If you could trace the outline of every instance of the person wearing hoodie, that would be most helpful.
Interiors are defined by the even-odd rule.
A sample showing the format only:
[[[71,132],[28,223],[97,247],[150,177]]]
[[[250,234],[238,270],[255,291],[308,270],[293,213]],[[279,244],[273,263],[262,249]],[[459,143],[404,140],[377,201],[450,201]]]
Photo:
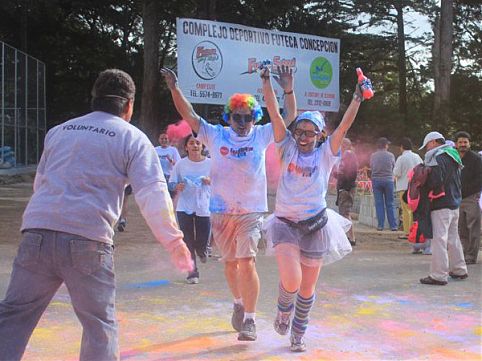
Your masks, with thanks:
[[[462,247],[458,232],[459,209],[461,202],[461,173],[462,163],[457,150],[445,143],[445,137],[440,133],[435,131],[427,134],[420,149],[426,149],[424,165],[432,168],[428,178],[428,186],[434,191],[429,193],[431,200],[430,214],[432,223],[433,234],[432,241],[432,259],[429,276],[419,280],[422,284],[446,286],[449,275],[453,279],[463,280],[468,277],[467,268],[464,258]]]

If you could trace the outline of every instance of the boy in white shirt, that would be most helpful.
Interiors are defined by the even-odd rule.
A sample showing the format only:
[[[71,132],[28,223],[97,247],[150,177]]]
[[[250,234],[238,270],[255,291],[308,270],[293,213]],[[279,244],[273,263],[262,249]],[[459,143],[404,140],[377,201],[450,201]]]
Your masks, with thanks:
[[[155,147],[156,152],[158,156],[166,181],[169,181],[169,177],[171,173],[174,166],[181,158],[178,151],[175,147],[171,146],[167,133],[164,132],[160,134],[158,139],[160,146]]]

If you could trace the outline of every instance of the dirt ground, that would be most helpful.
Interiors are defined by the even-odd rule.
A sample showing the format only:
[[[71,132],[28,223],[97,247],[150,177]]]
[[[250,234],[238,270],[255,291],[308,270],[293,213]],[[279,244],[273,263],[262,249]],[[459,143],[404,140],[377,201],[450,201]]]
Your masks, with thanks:
[[[161,246],[155,241],[131,199],[127,230],[116,235],[117,313],[120,329],[120,360],[398,360],[482,360],[482,263],[469,266],[469,279],[462,281],[450,280],[448,285],[443,287],[421,285],[418,280],[428,274],[431,256],[411,254],[409,244],[398,239],[399,232],[377,232],[371,228],[357,224],[357,245],[350,255],[322,270],[306,337],[308,352],[295,355],[289,351],[289,339],[275,334],[272,325],[275,310],[278,282],[277,267],[273,257],[261,255],[256,260],[261,283],[257,314],[258,341],[250,343],[238,342],[230,324],[232,300],[224,280],[222,263],[215,258],[200,266],[201,277],[198,285],[186,285],[184,275],[174,270]],[[81,336],[81,327],[73,312],[67,290],[61,287],[34,331],[24,357],[24,361],[78,360]],[[0,299],[5,293],[19,240],[19,228],[23,211],[32,191],[31,181],[0,186]]]

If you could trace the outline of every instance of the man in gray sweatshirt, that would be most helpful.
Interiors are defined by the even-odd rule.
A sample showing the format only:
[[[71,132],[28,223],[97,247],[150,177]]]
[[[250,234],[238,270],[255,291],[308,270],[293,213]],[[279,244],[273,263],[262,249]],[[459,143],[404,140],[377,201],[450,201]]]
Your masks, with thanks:
[[[395,163],[395,158],[393,154],[388,151],[389,139],[382,137],[377,140],[377,151],[373,153],[370,159],[371,176],[377,220],[377,230],[381,231],[384,229],[385,217],[385,209],[388,221],[391,231],[397,231],[398,229],[397,222],[395,217],[394,198],[394,182],[393,171]]]
[[[0,360],[20,361],[32,332],[60,285],[65,282],[74,309],[83,327],[80,361],[95,360],[110,361],[119,359],[118,338],[118,327],[115,315],[115,278],[113,254],[113,227],[119,217],[126,184],[131,184],[135,198],[143,216],[156,238],[168,251],[174,264],[183,272],[192,268],[190,253],[183,241],[183,234],[177,226],[165,179],[154,148],[145,134],[129,123],[133,112],[135,84],[128,74],[115,68],[101,72],[92,89],[92,112],[54,127],[47,133],[44,150],[38,166],[34,184],[34,193],[25,210],[21,227],[22,237],[5,298],[0,304]]]

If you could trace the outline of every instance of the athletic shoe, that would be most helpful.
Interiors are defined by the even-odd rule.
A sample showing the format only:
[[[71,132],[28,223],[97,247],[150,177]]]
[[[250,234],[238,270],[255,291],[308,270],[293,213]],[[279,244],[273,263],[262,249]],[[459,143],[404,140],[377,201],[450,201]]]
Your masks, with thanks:
[[[437,285],[442,286],[447,285],[448,282],[446,281],[439,281],[434,279],[429,276],[421,279],[420,278],[420,283],[424,284],[433,285]]]
[[[198,284],[199,282],[199,278],[197,277],[190,277],[192,278],[187,278],[186,281],[188,284]]]
[[[239,304],[234,304],[233,307],[233,312],[231,322],[232,326],[236,331],[240,332],[242,328],[244,316],[244,309],[243,305]]]
[[[458,275],[451,272],[449,272],[449,276],[454,279],[457,279],[462,280],[468,278],[468,274],[466,273],[462,275]]]
[[[293,352],[305,352],[306,350],[306,345],[303,339],[303,336],[292,333],[290,339],[291,343],[290,350]]]
[[[120,232],[124,232],[127,225],[127,220],[124,218],[120,218],[117,224],[117,230]]]
[[[252,318],[247,318],[243,323],[242,328],[238,336],[238,340],[241,341],[254,341],[257,339],[255,322]]]
[[[281,335],[286,335],[288,332],[290,328],[290,322],[291,312],[283,312],[279,310],[278,309],[277,315],[274,322],[274,328],[277,333]]]

